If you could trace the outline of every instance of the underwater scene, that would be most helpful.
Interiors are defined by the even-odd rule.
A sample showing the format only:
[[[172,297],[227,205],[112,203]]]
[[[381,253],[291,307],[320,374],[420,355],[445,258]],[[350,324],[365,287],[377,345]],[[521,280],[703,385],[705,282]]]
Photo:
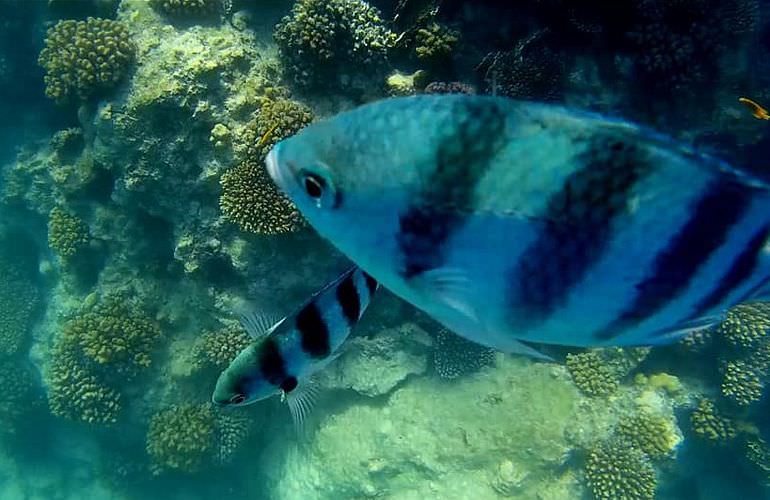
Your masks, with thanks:
[[[0,0],[0,500],[388,499],[770,499],[770,233],[770,0]]]

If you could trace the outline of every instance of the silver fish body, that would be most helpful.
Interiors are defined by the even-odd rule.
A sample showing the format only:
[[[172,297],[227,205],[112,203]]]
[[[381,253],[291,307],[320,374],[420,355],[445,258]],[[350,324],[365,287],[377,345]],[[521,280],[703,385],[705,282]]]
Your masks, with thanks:
[[[348,271],[324,287],[293,313],[268,328],[261,337],[242,351],[220,375],[212,399],[214,403],[221,405],[242,406],[279,394],[290,398],[301,385],[312,375],[334,359],[339,350],[367,308],[378,285],[374,279],[357,267]],[[244,321],[248,330],[256,330],[255,321]]]
[[[716,321],[727,307],[761,294],[770,275],[767,240],[770,229],[770,196],[765,184],[718,161],[633,124],[558,107],[491,97],[446,95],[391,99],[367,105],[314,124],[278,144],[267,158],[268,171],[315,229],[386,287],[464,337],[501,350],[517,351],[517,340],[580,346],[653,344]]]

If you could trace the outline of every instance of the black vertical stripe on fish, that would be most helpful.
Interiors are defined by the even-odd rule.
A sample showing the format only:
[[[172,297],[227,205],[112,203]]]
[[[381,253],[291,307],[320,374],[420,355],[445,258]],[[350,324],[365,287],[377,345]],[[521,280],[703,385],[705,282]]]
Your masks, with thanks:
[[[338,286],[336,292],[336,297],[338,302],[349,325],[355,324],[359,318],[361,306],[359,295],[355,283],[355,273],[350,273]]]
[[[301,346],[304,352],[314,358],[323,358],[328,356],[331,350],[328,329],[315,302],[310,302],[297,314],[296,321],[296,327],[300,334],[301,338]]]
[[[369,294],[370,299],[374,294],[377,288],[377,281],[371,276],[368,273],[364,272],[363,273]]]
[[[259,346],[257,352],[257,363],[262,377],[270,383],[278,387],[287,376],[285,361],[282,356],[275,341],[268,336]],[[249,391],[245,389],[239,392],[246,395]]]
[[[626,329],[634,326],[663,308],[685,290],[702,265],[706,262],[713,252],[723,245],[731,228],[743,215],[751,202],[752,194],[751,188],[733,182],[728,179],[718,178],[707,187],[705,193],[697,203],[690,218],[664,249],[656,257],[651,275],[636,285],[637,294],[629,308],[596,336],[601,340],[609,340],[619,335]]]
[[[526,322],[526,326],[543,321],[557,308],[565,304],[572,288],[583,279],[588,270],[599,260],[612,238],[614,219],[627,212],[629,199],[636,183],[652,170],[653,165],[641,150],[620,137],[606,135],[592,140],[585,152],[578,157],[581,167],[567,177],[561,189],[550,197],[540,218],[543,222],[538,234],[509,272],[508,303],[513,310],[527,312],[523,314],[511,314],[519,322]]]
[[[736,257],[726,274],[719,282],[714,290],[699,303],[695,311],[691,316],[692,319],[702,316],[710,310],[719,305],[737,288],[745,282],[753,273],[757,266],[760,254],[770,233],[770,226],[765,226],[756,231],[741,253]]]
[[[444,245],[455,229],[463,223],[462,213],[472,208],[476,186],[490,166],[495,154],[502,144],[505,127],[505,117],[498,104],[491,100],[457,99],[450,110],[453,130],[442,139],[437,149],[434,169],[425,181],[422,191],[400,217],[398,234],[396,238],[403,260],[400,274],[405,278],[411,278],[431,269],[440,268],[444,260]],[[441,110],[437,119],[446,119]]]

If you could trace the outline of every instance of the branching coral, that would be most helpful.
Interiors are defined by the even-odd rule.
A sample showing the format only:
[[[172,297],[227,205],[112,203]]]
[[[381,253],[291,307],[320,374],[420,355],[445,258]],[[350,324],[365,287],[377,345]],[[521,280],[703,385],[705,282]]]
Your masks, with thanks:
[[[129,375],[150,365],[152,352],[161,336],[161,330],[157,324],[140,311],[122,302],[117,297],[110,297],[66,323],[63,330],[64,337],[71,339],[80,345],[85,355],[98,365],[110,365],[110,370]]]
[[[222,193],[220,197],[220,207],[226,219],[238,225],[241,230],[253,233],[273,235],[293,232],[302,227],[303,220],[299,212],[290,200],[280,192],[268,175],[263,164],[252,161],[245,161],[224,174],[221,179]]]
[[[63,258],[68,258],[74,256],[89,243],[90,238],[88,226],[78,217],[68,212],[64,209],[60,207],[56,207],[49,212],[48,231],[48,243],[50,248]]]
[[[263,161],[270,149],[279,141],[295,134],[311,122],[313,118],[312,111],[305,105],[289,99],[265,99],[261,100],[259,111],[254,119],[248,123],[243,133],[242,139],[246,147],[246,159],[253,161]]]
[[[598,444],[589,452],[585,468],[587,484],[594,497],[599,500],[633,500],[654,499],[657,484],[657,480],[655,471],[647,456],[637,448],[625,446],[622,442],[613,440],[609,442]]]
[[[229,326],[217,331],[204,333],[200,341],[196,346],[194,354],[197,364],[203,366],[210,365],[218,369],[225,369],[235,357],[252,342],[242,327],[237,326]]]
[[[727,312],[724,320],[717,326],[716,333],[729,344],[736,347],[747,348],[755,347],[766,338],[770,325],[770,303],[759,303],[738,304]]]
[[[151,5],[157,10],[169,16],[176,18],[204,18],[216,15],[223,9],[223,0],[151,0]]]
[[[680,441],[672,423],[663,416],[651,414],[646,412],[641,412],[621,420],[618,424],[616,434],[622,442],[627,443],[640,450],[653,459],[659,459],[670,455]]]
[[[732,421],[723,415],[716,407],[713,401],[706,399],[702,399],[691,415],[691,424],[696,435],[713,442],[724,442],[736,437],[736,428]]]
[[[250,436],[250,426],[251,420],[248,415],[242,412],[227,411],[229,412],[218,412],[215,417],[216,451],[216,460],[220,463],[229,463],[242,444]]]
[[[486,366],[493,365],[495,357],[494,350],[466,340],[442,328],[436,335],[434,339],[433,358],[434,369],[441,378],[452,379],[473,373]]]
[[[206,404],[185,404],[168,408],[152,416],[147,434],[146,449],[153,462],[154,473],[158,474],[166,470],[186,472],[195,472],[207,459],[211,459],[215,444],[215,415],[210,405]]]
[[[122,408],[122,398],[118,392],[101,381],[89,368],[81,355],[80,348],[74,340],[63,338],[58,341],[51,353],[51,361],[47,379],[49,406],[53,414],[61,417],[93,424],[108,424],[115,423]]]
[[[384,68],[388,51],[395,43],[396,35],[386,28],[377,9],[362,0],[299,0],[294,6],[291,15],[284,18],[276,27],[274,35],[286,68],[287,77],[296,84],[305,87],[336,87],[345,86],[343,75],[354,75],[367,78],[377,77]]]
[[[74,95],[83,99],[87,98],[97,91],[113,87],[124,77],[134,56],[134,48],[131,42],[127,28],[121,22],[107,19],[89,18],[85,21],[60,21],[48,31],[45,46],[38,59],[39,63],[46,71],[45,80],[47,96],[58,101],[63,101]]]
[[[614,393],[617,389],[619,384],[619,380],[615,371],[597,351],[588,351],[575,354],[568,354],[566,358],[566,365],[577,387],[584,393],[591,396],[605,396]]]
[[[745,443],[745,450],[746,458],[751,465],[760,473],[764,476],[765,480],[770,480],[770,448],[765,440],[758,436],[750,439]]]
[[[761,399],[764,388],[764,384],[756,370],[747,362],[743,360],[734,360],[726,363],[722,382],[721,386],[722,394],[727,398],[742,406],[746,406]]]
[[[26,363],[8,359],[0,360],[0,387],[4,388],[0,396],[0,420],[3,424],[0,428],[0,434],[13,434],[16,429],[15,424],[25,415],[25,411],[35,406],[37,398],[36,392],[37,386],[31,368]]]
[[[419,28],[415,35],[415,53],[419,59],[429,61],[439,61],[447,59],[451,54],[455,47],[459,39],[459,32],[439,23],[433,22],[423,28]]]

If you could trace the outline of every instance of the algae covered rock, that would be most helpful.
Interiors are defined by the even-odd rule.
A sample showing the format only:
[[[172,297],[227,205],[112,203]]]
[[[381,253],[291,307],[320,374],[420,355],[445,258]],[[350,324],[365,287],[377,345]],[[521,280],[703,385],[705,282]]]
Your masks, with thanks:
[[[45,80],[47,96],[58,101],[63,101],[73,96],[85,99],[97,92],[113,87],[123,79],[134,56],[134,47],[130,39],[127,27],[121,22],[107,19],[89,18],[85,21],[64,20],[59,22],[48,31],[44,49],[40,52],[39,63],[46,71]]]
[[[519,466],[526,477],[520,483],[522,498],[551,488],[554,482],[571,481],[569,477],[554,479],[553,470],[563,464],[571,448],[564,436],[580,396],[561,368],[546,364],[534,364],[524,359],[504,359],[497,369],[482,372],[473,377],[460,379],[449,386],[433,378],[417,378],[398,388],[384,402],[352,405],[324,418],[307,450],[289,453],[287,460],[270,469],[270,490],[287,498],[300,497],[311,490],[319,497],[334,496],[358,498],[385,495],[395,497],[434,498],[454,498],[460,490],[469,498],[489,498],[495,495],[494,483],[501,463],[508,460]],[[278,439],[265,452],[266,457],[275,454],[275,447],[285,448],[284,439]]]
[[[146,449],[153,462],[154,472],[158,474],[167,471],[193,472],[199,469],[204,462],[211,458],[215,442],[215,414],[209,404],[183,404],[160,411],[151,418],[147,434]]]

